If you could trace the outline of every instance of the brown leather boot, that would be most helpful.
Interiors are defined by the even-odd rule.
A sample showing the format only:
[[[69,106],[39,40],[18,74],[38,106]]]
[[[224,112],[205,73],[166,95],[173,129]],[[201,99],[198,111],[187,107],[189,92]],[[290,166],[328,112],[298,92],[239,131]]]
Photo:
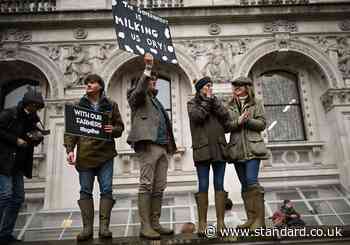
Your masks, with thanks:
[[[160,239],[160,234],[152,228],[151,223],[151,194],[149,193],[139,193],[138,196],[138,207],[140,219],[141,226],[140,231],[140,237],[143,237],[148,239],[152,239],[157,240],[155,239]]]
[[[237,228],[249,228],[252,224],[254,221],[255,212],[254,207],[254,201],[253,199],[249,199],[248,191],[246,191],[241,193],[244,205],[247,218],[247,220],[246,222],[242,224],[237,226]]]
[[[218,234],[221,234],[220,231],[226,228],[224,221],[225,211],[225,205],[226,199],[227,197],[226,192],[221,191],[221,192],[216,191],[215,194],[215,203],[217,222],[217,227],[216,227]]]
[[[257,184],[250,187],[251,191],[251,195],[253,199],[254,207],[256,214],[254,218],[254,222],[251,224],[250,229],[253,230],[260,227],[266,227],[265,222],[265,214],[264,195],[264,191],[263,187]]]
[[[174,231],[170,229],[163,227],[160,225],[159,221],[161,214],[161,210],[162,196],[152,196],[151,207],[152,212],[151,213],[151,220],[152,228],[161,235],[170,235],[174,234]]]
[[[112,238],[112,233],[109,229],[109,228],[111,213],[112,208],[115,202],[114,200],[105,198],[101,198],[100,201],[100,209],[99,218],[100,222],[99,231],[99,236],[100,238],[105,239]]]
[[[78,241],[85,241],[93,239],[93,233],[94,213],[94,208],[93,199],[82,199],[77,201],[80,208],[83,226],[83,229],[76,237]]]
[[[207,228],[207,219],[208,201],[208,193],[206,192],[199,192],[195,194],[196,204],[197,202],[198,221],[198,226],[197,233],[202,236],[203,235],[205,235],[205,232]]]

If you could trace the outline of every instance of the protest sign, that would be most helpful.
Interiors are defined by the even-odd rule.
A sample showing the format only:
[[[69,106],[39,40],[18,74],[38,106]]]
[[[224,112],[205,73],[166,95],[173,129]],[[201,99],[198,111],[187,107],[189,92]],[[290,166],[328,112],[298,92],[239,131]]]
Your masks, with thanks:
[[[138,55],[143,55],[148,52],[152,54],[157,59],[161,61],[174,64],[178,63],[176,58],[175,51],[172,41],[168,24],[168,21],[162,18],[144,10],[139,7],[128,4],[128,2],[123,0],[112,0],[112,10],[119,48]]]
[[[106,133],[103,129],[104,125],[108,120],[108,114],[94,111],[84,108],[72,105],[65,105],[65,133],[70,134],[81,136],[86,136],[100,139],[105,140],[110,140],[110,134]]]

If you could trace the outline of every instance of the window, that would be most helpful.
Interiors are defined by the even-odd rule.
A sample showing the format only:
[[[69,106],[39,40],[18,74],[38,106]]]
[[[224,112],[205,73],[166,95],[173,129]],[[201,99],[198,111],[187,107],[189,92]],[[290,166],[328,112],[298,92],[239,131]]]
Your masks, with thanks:
[[[302,141],[306,139],[305,136],[300,99],[297,80],[296,76],[291,73],[283,71],[272,71],[274,72],[265,73],[262,77],[262,88],[264,104],[266,113],[268,138],[269,142]]]
[[[162,104],[168,114],[170,121],[172,121],[171,104],[171,98],[170,81],[163,78],[159,78],[157,81],[157,85],[158,93],[157,97],[158,99]]]

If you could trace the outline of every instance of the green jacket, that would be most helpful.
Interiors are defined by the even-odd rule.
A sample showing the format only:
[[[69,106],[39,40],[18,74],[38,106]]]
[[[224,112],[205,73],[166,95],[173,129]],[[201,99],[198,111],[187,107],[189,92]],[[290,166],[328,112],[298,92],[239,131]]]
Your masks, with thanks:
[[[67,153],[73,151],[76,145],[77,147],[76,166],[78,170],[98,167],[106,161],[114,158],[117,154],[115,146],[114,138],[117,138],[121,136],[124,129],[124,125],[119,111],[117,103],[103,96],[99,102],[99,112],[112,112],[112,121],[113,129],[111,134],[112,140],[108,141],[87,137],[77,136],[65,134],[64,137],[64,145],[66,148]],[[85,96],[80,99],[78,106],[93,110],[90,103],[86,96]]]
[[[240,106],[237,101],[233,100],[228,104],[228,108],[233,119],[233,125],[230,137],[230,141],[227,147],[227,154],[230,161],[235,162],[240,162],[252,159],[268,159],[268,151],[261,135],[261,132],[266,128],[266,122],[264,109],[262,101],[256,100],[256,102],[249,102],[244,106],[245,110],[250,111],[251,115],[250,119],[242,125],[238,125],[238,117],[242,114]]]
[[[137,142],[145,141],[152,142],[156,143],[158,138],[158,131],[161,122],[160,113],[151,95],[148,90],[149,77],[144,74],[142,74],[140,78],[135,87],[128,90],[127,95],[127,99],[131,109],[131,129],[127,139],[128,144],[132,145],[134,147]],[[177,150],[170,120],[167,114],[165,114],[165,121],[167,132],[168,142],[167,149],[168,153],[172,154],[176,152]]]
[[[227,143],[225,137],[225,132],[231,131],[228,124],[232,121],[228,111],[219,100],[215,96],[211,99],[205,98],[197,93],[196,96],[187,103],[188,111],[190,122],[190,126],[192,139],[193,157],[195,164],[204,163],[209,163],[221,161],[226,161],[226,154],[225,150]]]

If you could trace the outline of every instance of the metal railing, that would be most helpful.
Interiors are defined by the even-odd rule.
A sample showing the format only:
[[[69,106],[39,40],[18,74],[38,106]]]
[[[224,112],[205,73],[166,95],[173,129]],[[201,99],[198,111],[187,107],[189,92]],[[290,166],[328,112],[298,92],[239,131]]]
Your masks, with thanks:
[[[309,0],[240,0],[240,5],[289,5],[304,4],[308,4],[309,2]]]
[[[128,2],[133,5],[138,6],[142,8],[164,8],[179,7],[183,7],[183,0],[129,0]]]
[[[0,13],[11,13],[32,12],[43,12],[54,11],[56,8],[56,0],[0,0]]]

